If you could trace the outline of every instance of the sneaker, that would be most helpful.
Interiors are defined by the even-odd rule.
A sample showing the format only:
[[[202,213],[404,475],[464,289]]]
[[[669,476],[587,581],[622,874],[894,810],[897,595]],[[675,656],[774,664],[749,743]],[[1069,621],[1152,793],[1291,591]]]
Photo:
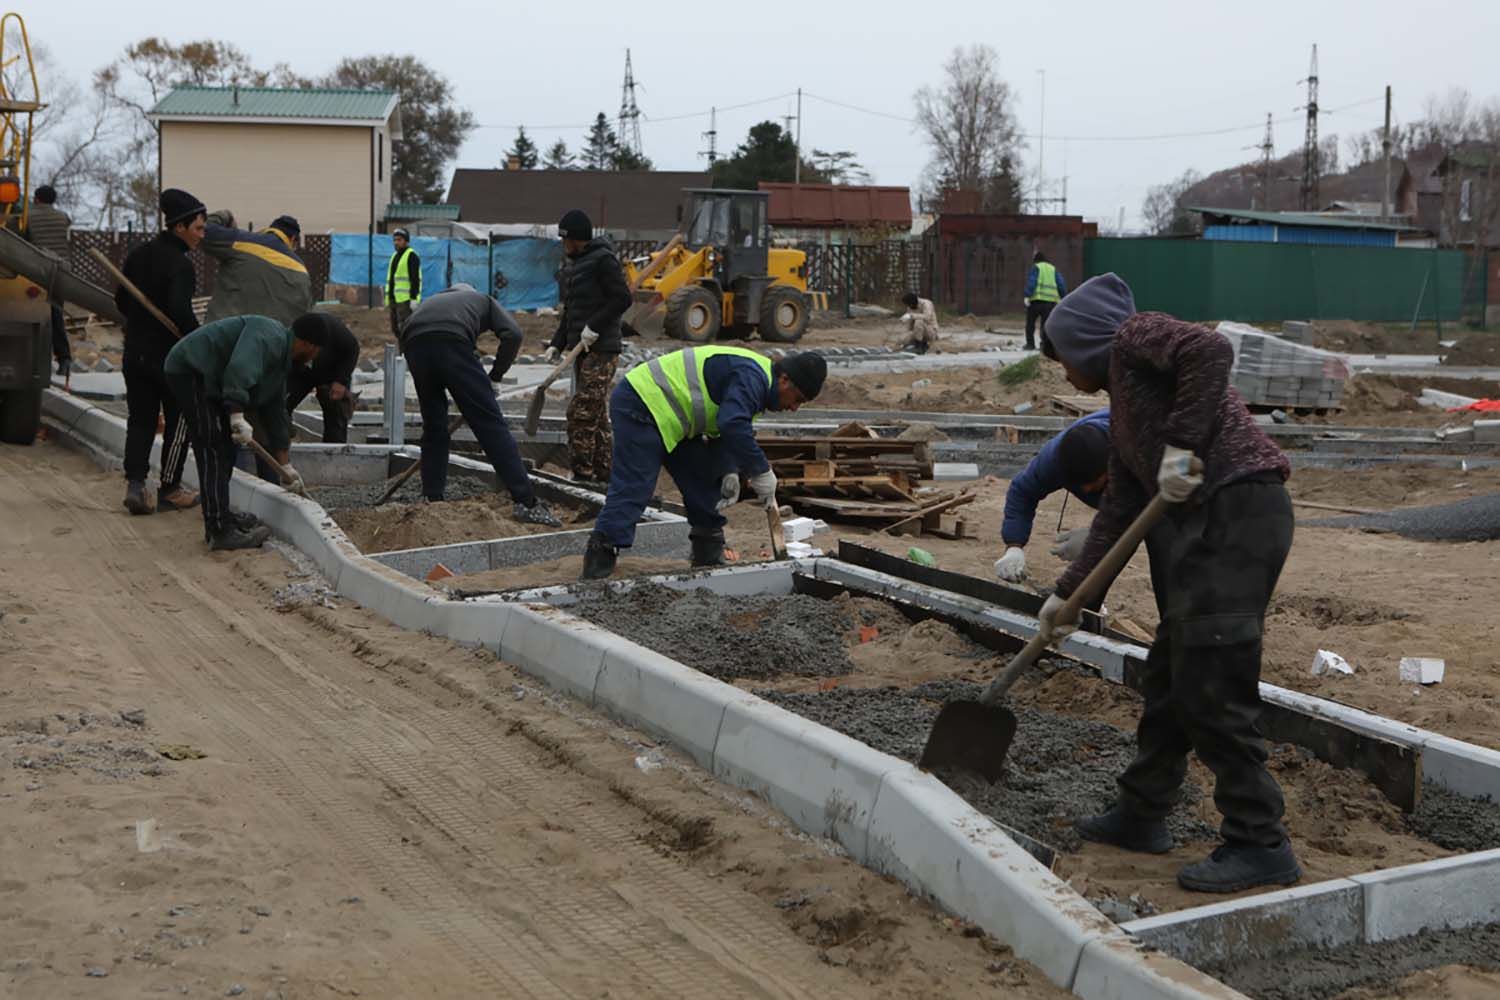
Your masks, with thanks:
[[[197,493],[180,485],[169,492],[158,491],[156,510],[160,512],[170,512],[190,509],[198,505],[200,498]]]
[[[146,494],[144,482],[128,482],[126,495],[123,502],[126,509],[133,515],[148,515],[154,512]]]
[[[263,525],[247,531],[232,522],[228,527],[221,529],[210,541],[210,550],[217,551],[259,548],[270,536],[271,532],[269,527]]]
[[[1075,829],[1083,840],[1116,846],[1124,849],[1143,853],[1162,854],[1170,851],[1174,844],[1164,820],[1143,819],[1128,813],[1123,806],[1118,803],[1105,813],[1080,819],[1075,822]]]
[[[1302,872],[1289,841],[1283,841],[1278,847],[1270,848],[1254,845],[1224,844],[1215,849],[1207,859],[1184,867],[1178,874],[1178,884],[1187,890],[1214,893],[1230,893],[1266,885],[1291,885],[1300,880]]]
[[[551,510],[546,503],[538,499],[529,506],[518,502],[513,507],[513,518],[522,523],[538,524],[556,528],[562,527],[562,523]]]
[[[607,578],[612,574],[616,566],[617,556],[617,549],[595,534],[590,534],[584,556],[583,568],[580,576],[580,580],[594,580]]]

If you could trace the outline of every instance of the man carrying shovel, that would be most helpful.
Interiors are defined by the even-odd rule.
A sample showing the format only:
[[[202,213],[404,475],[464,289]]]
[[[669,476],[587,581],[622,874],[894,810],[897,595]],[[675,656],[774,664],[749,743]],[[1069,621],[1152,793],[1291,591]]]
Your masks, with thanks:
[[[1063,365],[1069,382],[1082,392],[1109,391],[1111,453],[1108,486],[1080,556],[1064,572],[1040,613],[1043,628],[1058,636],[1073,629],[1075,616],[1058,614],[1069,597],[1156,493],[1172,505],[1146,538],[1160,623],[1146,663],[1136,757],[1118,780],[1119,798],[1108,812],[1077,821],[1081,837],[1131,850],[1165,854],[1174,844],[1164,822],[1184,779],[1190,749],[1213,771],[1223,842],[1207,859],[1181,869],[1178,883],[1191,891],[1224,892],[1295,883],[1302,874],[1282,822],[1284,804],[1281,789],[1266,767],[1267,751],[1256,724],[1262,710],[1259,689],[1264,615],[1291,544],[1294,518],[1284,483],[1290,472],[1289,460],[1253,421],[1240,395],[1228,384],[1234,354],[1228,341],[1210,329],[1158,313],[1136,313],[1131,290],[1117,275],[1105,274],[1087,281],[1058,304],[1047,320],[1042,350]]]

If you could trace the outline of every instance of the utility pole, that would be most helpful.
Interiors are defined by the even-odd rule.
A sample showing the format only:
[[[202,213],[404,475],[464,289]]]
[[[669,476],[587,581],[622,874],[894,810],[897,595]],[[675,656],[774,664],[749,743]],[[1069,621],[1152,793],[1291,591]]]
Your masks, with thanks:
[[[633,73],[630,49],[627,48],[621,103],[617,126],[618,139],[621,148],[632,153],[638,158],[644,156],[639,125],[641,114],[636,101],[635,91],[637,86]]]
[[[1301,196],[1301,207],[1303,211],[1314,211],[1318,210],[1320,170],[1318,142],[1318,80],[1317,45],[1313,43],[1309,75],[1306,80],[1308,91],[1306,110],[1307,116]]]
[[[1044,169],[1045,147],[1045,69],[1038,70],[1040,78],[1040,106],[1038,144],[1038,157],[1037,200],[1039,205],[1044,195],[1045,175]]]
[[[802,89],[798,87],[797,94],[796,134],[794,141],[794,154],[795,158],[794,169],[794,185],[800,185],[800,162],[802,111]]]
[[[1272,118],[1272,114],[1268,111],[1264,137],[1260,149],[1262,155],[1260,177],[1260,209],[1265,212],[1270,210],[1269,198],[1271,174],[1271,165],[1274,148]]]
[[[1391,215],[1391,151],[1392,147],[1391,134],[1391,117],[1392,95],[1391,88],[1388,84],[1385,89],[1385,110],[1383,136],[1382,140],[1384,164],[1384,176],[1382,192],[1382,201],[1381,216],[1383,221],[1388,221]]]
[[[710,129],[701,135],[708,140],[708,149],[700,155],[705,156],[710,167],[717,161],[717,148],[716,107],[711,107]]]

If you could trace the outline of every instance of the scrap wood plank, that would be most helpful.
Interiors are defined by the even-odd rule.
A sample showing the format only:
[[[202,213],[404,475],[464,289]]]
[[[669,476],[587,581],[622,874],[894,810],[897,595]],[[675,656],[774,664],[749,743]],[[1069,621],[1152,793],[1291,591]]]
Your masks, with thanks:
[[[1049,398],[1049,405],[1054,412],[1074,416],[1083,416],[1101,409],[1108,405],[1108,399],[1097,395],[1054,395]]]
[[[947,500],[930,506],[916,512],[882,529],[884,533],[889,533],[902,526],[912,521],[925,518],[930,515],[938,514],[951,508],[972,502],[977,498],[975,494],[966,492]]]

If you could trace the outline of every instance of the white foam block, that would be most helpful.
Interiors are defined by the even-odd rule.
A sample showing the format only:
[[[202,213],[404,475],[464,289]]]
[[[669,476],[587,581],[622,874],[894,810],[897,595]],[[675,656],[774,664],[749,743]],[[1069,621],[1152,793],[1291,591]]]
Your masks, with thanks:
[[[1320,649],[1316,651],[1311,670],[1312,676],[1320,676],[1331,673],[1348,674],[1354,673],[1354,668],[1340,655],[1331,651]]]
[[[1439,658],[1417,657],[1406,657],[1401,659],[1399,666],[1399,677],[1402,683],[1433,684],[1439,683],[1443,680],[1445,672],[1445,661]]]

